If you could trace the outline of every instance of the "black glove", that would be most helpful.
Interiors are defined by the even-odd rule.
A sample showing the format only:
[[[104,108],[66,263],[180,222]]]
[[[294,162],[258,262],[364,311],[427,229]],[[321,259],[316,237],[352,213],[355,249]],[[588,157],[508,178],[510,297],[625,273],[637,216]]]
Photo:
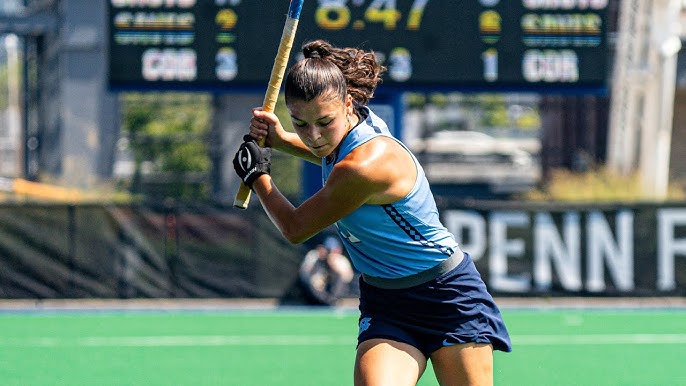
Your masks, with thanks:
[[[252,184],[261,174],[270,174],[271,158],[271,148],[261,148],[254,139],[248,135],[246,135],[243,142],[240,146],[233,160],[234,169],[245,185],[252,189]]]

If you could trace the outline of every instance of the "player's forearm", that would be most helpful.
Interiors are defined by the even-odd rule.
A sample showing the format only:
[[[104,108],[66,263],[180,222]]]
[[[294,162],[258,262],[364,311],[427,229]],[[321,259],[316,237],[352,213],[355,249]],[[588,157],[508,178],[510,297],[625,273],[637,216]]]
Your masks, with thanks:
[[[270,219],[285,238],[292,244],[298,244],[305,241],[317,233],[317,230],[308,232],[305,228],[299,225],[298,220],[297,210],[278,189],[269,175],[263,175],[254,182],[252,186],[262,205]]]
[[[321,159],[312,154],[311,152],[304,144],[300,139],[297,134],[288,132],[286,137],[282,139],[278,147],[276,150],[292,155],[318,165],[321,165]]]

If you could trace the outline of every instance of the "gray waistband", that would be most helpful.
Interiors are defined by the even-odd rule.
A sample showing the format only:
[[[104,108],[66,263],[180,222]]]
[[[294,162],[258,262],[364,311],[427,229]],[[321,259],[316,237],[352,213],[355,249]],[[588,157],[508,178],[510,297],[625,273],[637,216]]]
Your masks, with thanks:
[[[434,279],[450,271],[459,265],[464,260],[464,253],[459,249],[447,259],[435,266],[431,268],[409,276],[394,279],[376,277],[362,274],[362,277],[365,282],[376,287],[384,289],[400,289],[407,288],[422,284]]]

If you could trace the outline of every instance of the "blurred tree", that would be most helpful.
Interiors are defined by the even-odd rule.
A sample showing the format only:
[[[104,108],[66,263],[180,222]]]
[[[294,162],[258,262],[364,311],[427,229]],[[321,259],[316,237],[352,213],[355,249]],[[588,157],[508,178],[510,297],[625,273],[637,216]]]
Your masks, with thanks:
[[[130,181],[125,182],[126,187],[133,193],[142,195],[148,199],[172,198],[185,201],[190,200],[211,200],[211,158],[209,154],[212,107],[211,95],[196,93],[123,93],[122,98],[122,130],[125,140],[121,142],[134,159],[134,173]],[[273,162],[277,167],[272,167],[272,175],[282,193],[296,200],[300,194],[301,170],[301,160],[275,151]],[[283,96],[280,96],[275,113],[279,116],[286,130],[293,131]]]
[[[128,139],[129,150],[134,158],[135,170],[129,189],[135,193],[141,193],[151,198],[170,197],[182,200],[208,199],[210,190],[209,182],[210,161],[208,150],[208,143],[211,115],[211,97],[205,94],[191,93],[123,93],[122,98],[122,130]]]

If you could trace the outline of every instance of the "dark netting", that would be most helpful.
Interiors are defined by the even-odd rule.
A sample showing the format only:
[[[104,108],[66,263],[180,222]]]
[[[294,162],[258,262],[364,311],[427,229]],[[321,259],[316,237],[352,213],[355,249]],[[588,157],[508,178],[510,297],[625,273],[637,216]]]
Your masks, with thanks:
[[[278,232],[258,204],[244,211],[222,206],[108,205],[62,205],[6,204],[0,207],[0,298],[276,298],[286,302],[305,302],[305,295],[299,285],[298,269],[311,245],[292,246]],[[441,202],[439,208],[445,224],[475,261],[477,268],[494,295],[568,296],[573,295],[635,296],[686,295],[686,207],[678,205],[578,206]],[[348,296],[356,296],[354,282]]]

